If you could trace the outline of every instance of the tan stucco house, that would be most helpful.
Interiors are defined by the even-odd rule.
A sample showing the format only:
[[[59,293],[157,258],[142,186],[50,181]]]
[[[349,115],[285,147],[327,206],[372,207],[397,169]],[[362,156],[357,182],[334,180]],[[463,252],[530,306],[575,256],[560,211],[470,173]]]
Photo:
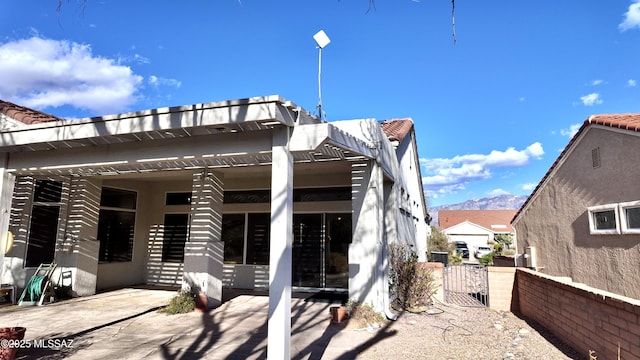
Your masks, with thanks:
[[[524,254],[522,264],[551,275],[570,277],[573,281],[640,300],[640,185],[640,114],[606,114],[592,116],[587,119],[551,167],[512,221],[517,235],[518,251]]]
[[[253,98],[163,108],[78,120],[66,120],[0,100],[0,192],[0,233],[13,232],[15,243],[2,259],[2,282],[23,288],[40,263],[56,262],[59,272],[69,273],[74,296],[82,296],[108,289],[141,284],[197,287],[207,295],[211,307],[220,303],[223,288],[268,289],[270,297],[269,316],[269,351],[272,358],[287,358],[291,291],[332,291],[348,293],[349,299],[373,305],[379,313],[388,310],[388,244],[398,242],[410,244],[424,262],[429,225],[422,186],[414,126],[409,118],[381,122],[369,119],[323,122],[279,95]]]

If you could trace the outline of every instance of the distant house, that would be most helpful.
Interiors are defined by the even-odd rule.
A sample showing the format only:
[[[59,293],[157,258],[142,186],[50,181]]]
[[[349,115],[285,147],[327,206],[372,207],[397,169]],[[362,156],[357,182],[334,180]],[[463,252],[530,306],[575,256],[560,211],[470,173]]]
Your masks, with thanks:
[[[451,242],[461,241],[466,242],[471,253],[480,246],[485,246],[494,239],[495,235],[500,234],[504,234],[513,235],[514,231],[510,223],[517,210],[441,210],[438,212],[439,226],[442,232],[446,234]]]
[[[518,252],[527,254],[526,265],[551,275],[571,277],[574,281],[640,300],[640,114],[607,114],[592,116],[585,120],[581,127],[551,167],[512,221],[517,234]]]
[[[399,119],[380,122],[371,119],[324,122],[279,95],[163,108],[78,120],[66,120],[0,100],[0,191],[0,233],[13,232],[15,243],[1,259],[3,282],[23,289],[40,263],[56,262],[60,271],[68,272],[74,296],[90,295],[102,290],[139,284],[197,287],[208,296],[210,305],[220,304],[222,288],[268,289],[279,312],[293,289],[303,291],[328,291],[345,293],[350,299],[372,305],[378,312],[388,310],[388,245],[393,242],[409,244],[425,262],[428,219],[423,192],[413,120]],[[289,317],[284,311],[275,316],[284,325]]]

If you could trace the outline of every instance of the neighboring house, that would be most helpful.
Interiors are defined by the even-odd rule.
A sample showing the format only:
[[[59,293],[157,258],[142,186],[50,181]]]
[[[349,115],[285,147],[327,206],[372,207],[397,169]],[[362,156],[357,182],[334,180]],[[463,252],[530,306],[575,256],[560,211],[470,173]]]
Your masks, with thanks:
[[[592,116],[587,119],[551,167],[512,221],[517,235],[519,252],[527,253],[526,264],[550,275],[571,277],[573,281],[640,300],[640,161],[640,114],[606,114]]]
[[[23,288],[40,263],[56,262],[60,272],[70,273],[74,296],[91,295],[96,291],[139,284],[179,286],[195,286],[207,294],[211,306],[221,303],[222,288],[269,289],[278,312],[291,290],[345,292],[351,300],[369,304],[380,312],[388,310],[388,243],[396,242],[409,243],[424,262],[429,231],[413,123],[409,118],[379,122],[371,119],[323,122],[280,96],[264,97],[163,108],[78,120],[65,120],[0,100],[1,201],[0,232],[12,231],[16,243],[2,260],[2,281]],[[280,313],[277,318],[286,319],[288,315]]]
[[[462,241],[466,243],[471,254],[480,246],[486,246],[494,240],[495,235],[500,234],[514,235],[514,231],[510,223],[517,210],[440,210],[438,213],[439,227],[443,233],[447,235],[450,242]]]

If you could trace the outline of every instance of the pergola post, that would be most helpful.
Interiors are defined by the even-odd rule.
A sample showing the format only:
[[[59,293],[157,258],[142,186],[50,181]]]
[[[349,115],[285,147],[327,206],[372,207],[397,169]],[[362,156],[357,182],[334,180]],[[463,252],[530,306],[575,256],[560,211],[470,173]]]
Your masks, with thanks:
[[[271,209],[271,217],[269,271],[269,298],[267,359],[290,359],[291,317],[292,248],[293,180],[293,158],[288,148],[289,140],[289,128],[274,128],[272,152]]]

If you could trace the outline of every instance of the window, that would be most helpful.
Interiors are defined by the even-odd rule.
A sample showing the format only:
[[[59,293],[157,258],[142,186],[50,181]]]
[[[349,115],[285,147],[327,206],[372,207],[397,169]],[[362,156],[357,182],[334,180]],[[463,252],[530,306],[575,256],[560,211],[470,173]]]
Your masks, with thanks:
[[[270,213],[250,213],[248,214],[224,214],[222,222],[222,241],[224,241],[224,262],[234,264],[267,265],[269,261],[270,241]],[[246,258],[245,255],[245,241],[246,243]],[[245,228],[245,220],[247,225]]]
[[[245,222],[245,214],[224,214],[222,221],[222,239],[224,242],[224,262],[234,264],[243,264],[244,254],[244,244]]]
[[[102,188],[98,226],[98,239],[100,242],[99,261],[104,262],[127,262],[132,260],[133,247],[137,198],[137,193],[132,191],[108,188]]]
[[[191,203],[192,193],[190,192],[171,192],[166,194],[165,205],[190,205]]]
[[[163,262],[184,262],[184,248],[188,237],[189,219],[189,214],[165,214],[164,219],[164,229],[163,238],[162,259]]]
[[[621,227],[622,233],[629,234],[640,234],[640,201],[635,201],[631,202],[620,203],[621,223]]]
[[[618,208],[617,204],[609,204],[607,205],[603,205],[591,207],[588,208],[588,212],[590,229],[590,233],[595,235],[618,234],[620,233],[618,225]]]
[[[62,195],[62,182],[49,180],[36,180],[29,232],[25,265],[27,267],[36,267],[43,263],[50,263],[54,260],[55,245],[57,237]]]

